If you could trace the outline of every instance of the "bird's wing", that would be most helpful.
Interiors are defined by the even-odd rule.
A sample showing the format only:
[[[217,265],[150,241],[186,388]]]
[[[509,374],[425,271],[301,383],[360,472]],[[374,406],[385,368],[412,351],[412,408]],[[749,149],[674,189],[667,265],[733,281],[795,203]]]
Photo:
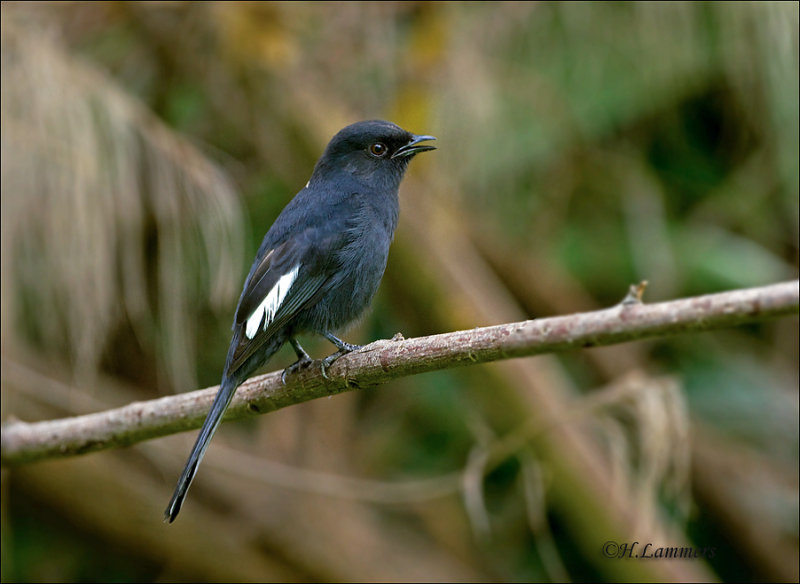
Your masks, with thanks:
[[[321,238],[310,229],[303,233],[267,251],[246,282],[237,310],[234,326],[233,344],[227,368],[227,373],[233,373],[285,324],[323,290],[332,273],[332,267],[319,258],[330,258],[337,245],[341,245],[342,235]]]

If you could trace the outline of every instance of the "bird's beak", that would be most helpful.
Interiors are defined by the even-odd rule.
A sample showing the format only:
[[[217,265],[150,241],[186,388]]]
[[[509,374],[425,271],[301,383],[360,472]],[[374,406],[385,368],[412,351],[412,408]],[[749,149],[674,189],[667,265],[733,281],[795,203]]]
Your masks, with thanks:
[[[421,142],[437,139],[435,137],[428,135],[412,135],[412,139],[405,145],[399,148],[391,157],[392,158],[409,157],[421,152],[437,149],[434,146],[426,144],[421,144]]]

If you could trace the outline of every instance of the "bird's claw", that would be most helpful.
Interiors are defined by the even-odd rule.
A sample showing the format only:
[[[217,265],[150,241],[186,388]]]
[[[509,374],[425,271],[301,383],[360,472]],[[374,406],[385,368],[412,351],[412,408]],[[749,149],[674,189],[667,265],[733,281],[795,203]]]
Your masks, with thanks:
[[[286,385],[286,379],[287,375],[293,374],[300,370],[305,368],[309,366],[313,361],[311,358],[308,357],[304,358],[300,358],[294,363],[283,370],[281,377],[281,381],[284,386]]]
[[[330,366],[343,355],[362,349],[364,346],[342,342],[341,348],[337,351],[321,360],[321,374],[325,379],[329,379],[327,372]]]

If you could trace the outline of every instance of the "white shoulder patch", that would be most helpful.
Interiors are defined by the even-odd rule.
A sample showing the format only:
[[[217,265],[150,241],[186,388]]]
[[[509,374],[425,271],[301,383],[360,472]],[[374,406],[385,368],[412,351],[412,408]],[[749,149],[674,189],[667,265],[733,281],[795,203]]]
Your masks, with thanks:
[[[245,334],[248,339],[254,338],[258,332],[260,328],[266,329],[272,321],[278,309],[281,305],[293,283],[296,279],[299,271],[300,265],[298,264],[289,272],[281,277],[276,283],[259,306],[255,309],[247,319],[245,326]],[[259,326],[263,322],[263,326]]]

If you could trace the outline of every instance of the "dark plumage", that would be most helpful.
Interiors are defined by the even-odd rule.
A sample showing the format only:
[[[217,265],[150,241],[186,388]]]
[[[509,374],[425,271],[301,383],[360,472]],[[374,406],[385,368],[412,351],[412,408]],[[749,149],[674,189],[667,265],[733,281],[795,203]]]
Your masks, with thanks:
[[[343,342],[331,333],[357,318],[369,304],[382,278],[398,217],[398,188],[410,160],[415,154],[436,148],[421,142],[436,139],[431,136],[416,136],[387,121],[364,121],[347,126],[333,137],[315,167],[309,182],[282,211],[264,238],[245,282],[235,315],[232,338],[219,391],[204,423],[165,514],[165,520],[172,522],[176,517],[203,456],[238,386],[266,362],[287,341],[293,346],[299,360],[284,371],[283,377],[310,363],[311,359],[295,339],[298,333],[317,333],[327,337],[338,349],[323,361],[323,374],[338,357],[360,347]]]

